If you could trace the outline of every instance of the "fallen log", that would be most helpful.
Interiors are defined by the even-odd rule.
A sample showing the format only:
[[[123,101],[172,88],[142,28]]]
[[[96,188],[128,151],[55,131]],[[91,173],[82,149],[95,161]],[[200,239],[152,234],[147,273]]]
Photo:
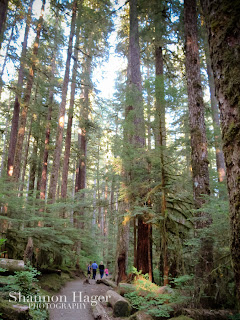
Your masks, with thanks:
[[[9,271],[23,271],[25,267],[24,261],[22,260],[8,259],[4,258],[0,258],[0,268],[3,268]]]
[[[117,288],[117,284],[114,282],[110,280],[106,279],[99,279],[95,282],[98,284],[101,284],[102,283],[113,288]]]
[[[112,306],[113,310],[113,315],[116,317],[126,317],[130,316],[131,312],[131,307],[128,301],[116,292],[112,290],[108,290],[106,294],[108,297],[108,301],[111,306]]]
[[[107,319],[107,314],[104,308],[101,303],[99,303],[95,306],[91,306],[94,319],[96,320]]]

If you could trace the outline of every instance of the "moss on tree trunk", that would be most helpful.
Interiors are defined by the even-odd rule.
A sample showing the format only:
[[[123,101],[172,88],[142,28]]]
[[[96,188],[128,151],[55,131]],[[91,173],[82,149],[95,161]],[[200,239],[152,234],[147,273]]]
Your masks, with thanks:
[[[214,0],[200,0],[208,29],[208,38],[217,97],[219,102],[223,142],[223,149],[225,157],[228,191],[229,195],[230,207],[231,235],[231,249],[238,301],[240,301],[240,164],[239,160],[240,156],[240,93],[239,89],[240,79],[240,30],[239,26],[240,16],[240,2],[236,0],[230,2],[226,0],[212,1]]]

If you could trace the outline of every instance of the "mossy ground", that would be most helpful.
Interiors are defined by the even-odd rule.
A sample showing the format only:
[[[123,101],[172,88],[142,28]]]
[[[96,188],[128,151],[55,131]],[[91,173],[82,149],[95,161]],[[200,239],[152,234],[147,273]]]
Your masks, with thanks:
[[[186,316],[180,315],[182,316],[175,317],[168,320],[195,320]]]
[[[68,273],[63,273],[62,271],[61,275],[55,274],[46,274],[41,276],[38,283],[42,289],[46,290],[50,292],[58,292],[64,284],[70,280],[71,280],[72,276]]]

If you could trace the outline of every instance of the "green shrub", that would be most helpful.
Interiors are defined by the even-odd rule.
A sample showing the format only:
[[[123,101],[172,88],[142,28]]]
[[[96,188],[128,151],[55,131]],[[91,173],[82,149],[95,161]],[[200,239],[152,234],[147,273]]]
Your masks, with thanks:
[[[40,272],[29,264],[26,266],[26,270],[22,271],[19,271],[15,272],[14,279],[15,279],[15,283],[19,288],[20,292],[24,295],[31,295],[33,292],[34,286],[34,282],[36,282],[39,280],[35,277],[40,274]]]

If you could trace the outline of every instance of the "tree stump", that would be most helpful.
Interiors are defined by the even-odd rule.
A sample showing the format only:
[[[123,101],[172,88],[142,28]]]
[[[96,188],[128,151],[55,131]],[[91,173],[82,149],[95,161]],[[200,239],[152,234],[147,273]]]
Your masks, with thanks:
[[[116,317],[126,317],[130,316],[131,311],[131,307],[128,301],[125,299],[120,295],[114,291],[113,290],[109,290],[108,292],[107,290],[108,301],[111,306],[112,306],[113,310],[113,315]]]
[[[24,261],[25,263],[29,261],[30,262],[32,262],[33,250],[34,250],[33,241],[32,237],[28,237],[28,241],[24,252]]]

